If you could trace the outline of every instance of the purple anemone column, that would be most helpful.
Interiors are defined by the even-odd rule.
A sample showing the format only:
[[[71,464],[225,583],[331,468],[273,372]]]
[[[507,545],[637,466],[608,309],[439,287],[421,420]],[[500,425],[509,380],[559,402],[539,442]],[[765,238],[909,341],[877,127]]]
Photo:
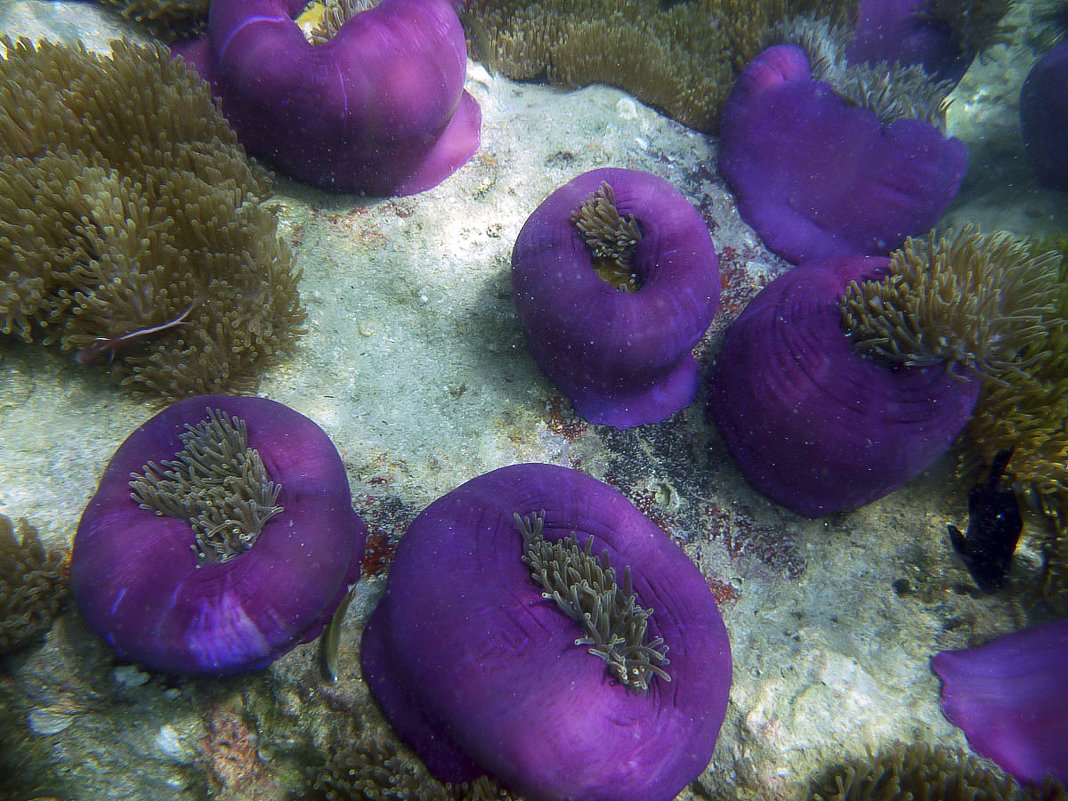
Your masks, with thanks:
[[[1023,136],[1027,154],[1041,182],[1056,189],[1068,190],[1068,83],[1068,41],[1063,41],[1034,65],[1023,85],[1020,98],[1020,112]]]
[[[720,285],[717,259],[706,224],[695,208],[670,183],[645,172],[608,168],[586,172],[553,192],[526,221],[517,239],[512,256],[512,293],[533,357],[543,373],[571,399],[577,413],[588,421],[623,428],[660,421],[693,402],[698,386],[697,366],[691,352],[709,325],[718,305]],[[596,273],[591,252],[572,219],[573,214],[605,182],[612,188],[620,216],[633,215],[641,235],[632,257],[640,286],[633,294],[613,287]]]
[[[1001,637],[980,648],[940,652],[932,660],[932,667],[943,681],[942,707],[947,718],[963,730],[971,746],[978,754],[991,759],[1021,782],[1039,783],[1048,774],[1068,785],[1068,619],[1036,626]]]
[[[839,300],[852,280],[880,279],[889,260],[875,257],[843,257],[794,268],[763,289],[729,328],[712,377],[709,409],[729,450],[748,482],[772,500],[806,517],[817,517],[859,506],[887,494],[933,463],[949,446],[971,414],[979,392],[980,380],[955,377],[942,365],[924,368],[888,366],[855,353],[842,327]]]
[[[858,10],[858,22],[854,37],[847,47],[847,55],[851,62],[918,64],[935,80],[950,80],[957,84],[977,54],[964,52],[958,37],[946,22],[934,18],[931,12],[932,0],[861,0]]]
[[[417,517],[400,543],[385,594],[367,625],[362,642],[362,672],[385,716],[440,780],[459,782],[490,773],[531,801],[669,801],[708,766],[724,716],[731,679],[731,658],[726,631],[705,578],[670,538],[614,489],[576,471],[545,464],[521,464],[480,475],[433,503]],[[628,566],[638,605],[654,610],[647,620],[650,638],[662,637],[667,647],[666,679],[655,675],[644,692],[620,683],[586,645],[575,644],[584,630],[543,593],[523,559],[524,541],[514,518],[544,511],[544,537],[553,542],[573,533],[580,544],[592,537],[594,556],[607,552],[619,579]]]
[[[463,90],[466,67],[466,44],[452,0],[388,0],[349,19],[329,42],[311,45],[292,18],[304,8],[306,0],[215,0],[211,5],[208,39],[174,48],[213,86],[222,108],[249,152],[268,160],[287,176],[331,191],[387,196],[413,194],[437,185],[467,161],[479,147],[481,115],[476,101]]]
[[[957,139],[944,137],[936,127],[919,119],[902,119],[883,125],[872,110],[847,103],[827,83],[812,79],[809,59],[800,47],[782,44],[763,51],[741,74],[722,113],[719,167],[735,195],[742,218],[754,228],[769,248],[794,264],[841,255],[885,255],[900,246],[907,236],[925,233],[938,222],[959,188],[966,164],[965,146]]]
[[[142,425],[123,442],[109,463],[98,488],[82,516],[74,542],[70,573],[73,595],[88,625],[123,657],[163,672],[222,675],[262,668],[296,645],[318,636],[351,584],[358,579],[367,530],[353,510],[344,465],[327,435],[308,418],[276,402],[260,398],[201,396],[177,402]],[[163,515],[140,505],[131,496],[131,475],[144,473],[146,464],[173,460],[183,448],[183,435],[206,418],[210,408],[245,422],[248,446],[259,454],[270,480],[281,486],[275,502],[282,510],[266,522],[251,548],[225,562],[198,561],[194,533],[188,520]]]

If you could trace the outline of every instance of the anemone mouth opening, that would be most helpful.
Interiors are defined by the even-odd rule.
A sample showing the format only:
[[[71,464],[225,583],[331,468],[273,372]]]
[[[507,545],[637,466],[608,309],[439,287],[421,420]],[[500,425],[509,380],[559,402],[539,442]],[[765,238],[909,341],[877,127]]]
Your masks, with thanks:
[[[633,293],[639,291],[645,283],[644,277],[635,264],[635,253],[642,236],[634,215],[621,216],[615,203],[614,190],[607,182],[602,182],[598,190],[590,194],[572,214],[570,219],[579,231],[591,255],[593,268],[601,279],[619,291]]]
[[[309,44],[321,45],[331,41],[344,24],[360,13],[376,7],[382,0],[311,0],[296,20]]]
[[[668,664],[668,647],[661,637],[650,638],[647,624],[654,610],[641,607],[632,588],[630,566],[625,566],[621,584],[605,550],[600,557],[592,555],[593,537],[589,536],[581,547],[574,532],[551,543],[543,535],[544,511],[523,517],[514,513],[514,520],[523,540],[522,561],[529,567],[532,580],[543,589],[542,598],[554,600],[559,610],[582,627],[583,636],[575,639],[574,644],[590,646],[588,652],[604,661],[607,669],[626,687],[645,693],[654,677],[670,683],[671,678],[663,666]]]
[[[131,473],[131,499],[141,507],[158,515],[186,521],[194,533],[194,541],[190,546],[197,556],[198,564],[227,562],[251,548],[262,532],[264,525],[284,509],[276,504],[282,485],[272,480],[257,449],[249,447],[246,422],[218,409],[206,408],[206,418],[196,425],[187,423],[180,437],[183,447],[172,459],[146,463],[141,474]]]

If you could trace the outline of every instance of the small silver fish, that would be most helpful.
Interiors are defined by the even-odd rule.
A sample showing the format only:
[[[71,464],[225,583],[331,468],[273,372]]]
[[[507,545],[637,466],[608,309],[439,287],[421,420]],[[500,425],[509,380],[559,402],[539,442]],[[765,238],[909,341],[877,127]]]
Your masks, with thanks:
[[[329,624],[320,637],[319,666],[321,674],[325,681],[332,683],[336,682],[338,678],[337,665],[341,624],[355,595],[357,583],[350,584],[347,592],[340,602]]]

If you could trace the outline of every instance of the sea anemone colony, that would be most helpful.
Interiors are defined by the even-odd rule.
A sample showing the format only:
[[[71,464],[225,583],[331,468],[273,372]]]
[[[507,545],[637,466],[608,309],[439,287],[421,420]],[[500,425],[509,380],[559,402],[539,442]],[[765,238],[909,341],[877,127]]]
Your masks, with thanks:
[[[212,104],[209,88],[159,46],[141,47],[114,41],[110,57],[88,53],[83,46],[0,39],[6,53],[0,64],[0,234],[0,332],[74,352],[79,363],[104,365],[130,389],[171,398],[224,389],[251,389],[266,364],[293,343],[304,319],[291,254],[277,234],[277,220],[266,203],[271,188],[268,174],[248,161],[231,128]]]
[[[368,9],[357,3],[337,3],[327,15],[332,22],[310,40],[294,18],[306,5],[305,0],[214,0],[206,39],[174,48],[211,84],[220,106],[250,153],[267,159],[285,175],[330,191],[388,196],[418,193],[437,185],[469,160],[480,144],[481,111],[474,99],[463,89],[467,59],[464,36],[453,0],[386,0]]]
[[[898,744],[880,752],[870,759],[835,767],[827,772],[815,785],[810,796],[813,801],[1065,801],[1068,797],[1063,787],[1052,781],[1033,787],[1021,787],[1008,776],[976,758],[940,745],[912,744]]]
[[[66,594],[66,584],[63,573],[63,556],[54,552],[46,552],[41,543],[37,531],[24,520],[19,521],[18,530],[21,540],[16,536],[11,519],[0,514],[0,655],[16,650],[47,631],[64,602]]]
[[[262,398],[203,396],[177,402],[142,425],[117,449],[80,521],[73,548],[70,571],[73,596],[90,627],[125,658],[163,672],[223,675],[260,668],[321,632],[358,576],[367,530],[352,508],[345,467],[327,435],[309,419],[278,403]]]
[[[485,773],[497,778],[503,786],[530,799],[588,798],[603,801],[669,801],[708,766],[725,713],[732,674],[728,637],[707,582],[683,551],[615,489],[579,472],[548,464],[519,464],[478,476],[431,504],[415,519],[400,543],[384,595],[364,631],[360,655],[364,677],[389,722],[441,782],[471,782]]]
[[[907,68],[848,64],[844,52],[845,34],[824,24],[801,20],[776,30],[772,40],[786,42],[767,48],[744,69],[722,110],[719,166],[737,198],[739,212],[771,249],[794,264],[840,255],[885,255],[900,245],[908,235],[924,233],[937,223],[958,190],[967,163],[964,145],[944,132],[944,103],[950,84],[932,83],[918,66]]]
[[[1052,240],[1037,247],[1004,234],[985,235],[967,226],[959,232],[909,241],[892,256],[886,278],[851,287],[843,303],[843,323],[858,351],[902,364],[927,364],[948,360],[955,370],[976,371],[986,379],[967,431],[972,453],[964,459],[970,473],[991,464],[998,451],[1014,450],[1007,472],[1050,519],[1053,533],[1044,540],[1049,563],[1046,592],[1059,606],[1068,603],[1068,393],[1068,261]]]
[[[738,72],[758,53],[767,28],[785,18],[808,12],[821,13],[844,25],[855,8],[855,0],[694,0],[682,3],[664,3],[653,0],[471,0],[463,9],[473,56],[516,80],[545,79],[554,84],[575,87],[598,83],[619,87],[694,129],[715,132],[721,108]]]
[[[708,229],[700,214],[672,185],[650,173],[608,167],[584,173],[553,192],[528,218],[517,238],[512,255],[512,295],[534,358],[542,372],[572,400],[577,413],[588,421],[624,428],[663,420],[693,402],[698,388],[697,366],[691,351],[712,321],[720,294],[718,262]]]

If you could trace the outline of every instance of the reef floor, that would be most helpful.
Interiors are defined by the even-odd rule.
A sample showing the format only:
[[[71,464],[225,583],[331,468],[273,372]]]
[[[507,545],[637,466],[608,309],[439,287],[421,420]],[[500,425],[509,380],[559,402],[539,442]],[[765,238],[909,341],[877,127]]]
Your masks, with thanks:
[[[929,658],[939,650],[978,643],[1025,625],[1038,558],[1025,541],[1006,592],[991,598],[980,593],[950,548],[945,525],[967,521],[966,485],[955,477],[953,453],[898,492],[861,509],[814,522],[798,518],[755,494],[740,477],[699,402],[663,423],[624,432],[584,424],[534,367],[512,304],[508,277],[512,244],[526,217],[553,189],[581,172],[603,165],[647,170],[673,182],[707,219],[722,264],[722,307],[697,354],[707,376],[725,328],[760,288],[787,268],[741,220],[715,166],[716,144],[609,87],[565,91],[507,80],[471,63],[467,87],[483,108],[483,146],[471,162],[437,188],[414,197],[388,201],[329,195],[278,179],[281,231],[297,253],[309,328],[291,356],[264,376],[258,392],[294,408],[321,424],[344,456],[355,504],[371,531],[364,581],[342,627],[338,682],[326,684],[316,668],[316,644],[302,645],[259,674],[224,680],[191,680],[151,674],[118,660],[69,607],[43,641],[0,663],[0,748],[21,754],[20,775],[3,777],[14,799],[229,801],[300,797],[311,766],[347,741],[390,737],[358,673],[359,634],[385,583],[393,550],[405,527],[427,503],[477,474],[518,461],[540,461],[575,467],[618,488],[665,529],[702,569],[719,600],[733,646],[734,682],[727,716],[711,766],[680,798],[801,801],[812,778],[828,766],[899,741],[966,746],[963,736],[943,718]],[[3,342],[0,351],[0,513],[30,519],[50,547],[69,549],[79,517],[115,447],[159,407],[124,393],[55,350]],[[968,143],[973,158],[963,193],[947,218],[1030,234],[1066,227],[1064,201],[1036,188],[1023,161],[1014,121],[1020,52],[1002,46],[964,79],[950,113],[950,130]],[[135,26],[96,4],[0,1],[0,32],[81,41],[98,48],[114,37],[143,38]]]

